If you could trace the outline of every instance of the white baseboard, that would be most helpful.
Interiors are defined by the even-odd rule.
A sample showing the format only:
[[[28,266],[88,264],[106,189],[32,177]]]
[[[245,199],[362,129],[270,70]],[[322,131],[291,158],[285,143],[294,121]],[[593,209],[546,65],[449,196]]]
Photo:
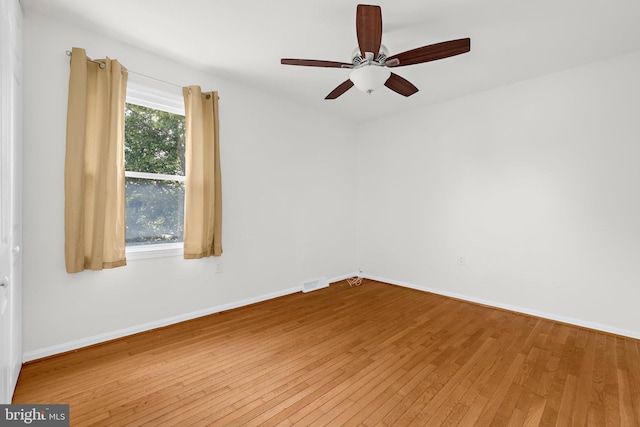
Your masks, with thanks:
[[[241,307],[272,299],[302,291],[301,286],[297,286],[279,291],[247,299],[175,316],[122,329],[77,340],[36,350],[23,353],[23,362],[31,361],[78,349],[112,340],[189,320],[232,309]],[[351,274],[329,279],[329,283],[334,283],[356,275]]]
[[[206,309],[179,315],[139,325],[81,339],[28,352],[23,353],[23,361],[27,362],[74,350],[150,330],[228,310],[245,306],[299,292],[302,290],[300,285],[275,292]],[[579,319],[518,307],[483,299],[427,287],[367,274],[360,274],[356,272],[329,279],[329,283],[333,283],[357,276],[368,279],[467,301],[556,321],[636,339],[640,339],[640,331],[627,330]]]
[[[329,283],[334,283],[340,281],[345,280],[349,278],[355,277],[359,275],[359,273],[355,272],[354,273],[348,274],[341,276],[336,277],[331,279],[329,279]]]
[[[519,307],[483,299],[445,291],[438,289],[426,287],[404,282],[371,275],[363,274],[362,277],[368,279],[408,288],[427,292],[449,297],[471,302],[515,312],[560,322],[586,328],[636,339],[640,339],[640,331],[627,330],[607,325],[545,312]]]

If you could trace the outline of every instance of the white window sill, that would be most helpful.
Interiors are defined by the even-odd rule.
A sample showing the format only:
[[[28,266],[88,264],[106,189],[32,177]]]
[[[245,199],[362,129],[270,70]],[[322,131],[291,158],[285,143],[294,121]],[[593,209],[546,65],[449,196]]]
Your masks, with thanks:
[[[142,259],[159,258],[166,257],[183,256],[183,242],[177,243],[169,243],[145,245],[133,246],[128,246],[126,249],[126,257],[127,261],[133,261]]]

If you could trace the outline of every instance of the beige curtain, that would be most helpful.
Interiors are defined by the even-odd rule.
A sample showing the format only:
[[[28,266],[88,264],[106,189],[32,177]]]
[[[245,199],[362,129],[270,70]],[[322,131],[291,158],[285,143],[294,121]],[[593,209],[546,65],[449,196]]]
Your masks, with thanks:
[[[222,199],[219,145],[218,92],[202,93],[199,86],[190,86],[183,88],[185,104],[186,145],[185,149],[186,165],[184,232],[184,259],[193,259],[211,256],[218,256],[222,254],[221,234],[222,230]]]
[[[65,255],[67,272],[74,273],[87,269],[98,270],[126,265],[125,252],[125,190],[123,141],[127,72],[116,60],[102,59],[94,61],[88,60],[84,49],[72,48],[68,99],[65,171]]]

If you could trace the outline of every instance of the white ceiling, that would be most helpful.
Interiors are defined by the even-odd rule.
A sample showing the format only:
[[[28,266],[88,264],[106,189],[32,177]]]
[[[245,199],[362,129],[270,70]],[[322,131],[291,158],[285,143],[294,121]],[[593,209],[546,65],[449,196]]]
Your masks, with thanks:
[[[357,1],[335,0],[55,0],[23,0],[25,7],[102,32],[117,34],[117,38],[144,49],[207,69],[220,76],[356,122],[366,121],[471,93],[535,77],[640,49],[640,0],[381,0],[373,3],[381,6],[383,19],[383,42],[391,55],[424,45],[465,37],[471,37],[471,52],[439,61],[393,69],[421,90],[407,99],[385,88],[368,95],[353,88],[336,100],[323,100],[328,93],[348,78],[349,70],[279,65],[282,57],[351,62],[351,53],[356,46],[355,17]]]

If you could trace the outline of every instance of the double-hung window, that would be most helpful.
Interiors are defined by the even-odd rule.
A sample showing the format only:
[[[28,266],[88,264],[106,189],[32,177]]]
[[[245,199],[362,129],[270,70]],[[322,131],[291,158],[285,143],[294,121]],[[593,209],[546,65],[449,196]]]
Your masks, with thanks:
[[[125,142],[126,214],[126,242],[128,259],[136,259],[163,256],[182,255],[183,249],[185,178],[185,136],[184,103],[179,89],[176,94],[163,92],[129,82],[127,90],[127,103],[125,109]]]

